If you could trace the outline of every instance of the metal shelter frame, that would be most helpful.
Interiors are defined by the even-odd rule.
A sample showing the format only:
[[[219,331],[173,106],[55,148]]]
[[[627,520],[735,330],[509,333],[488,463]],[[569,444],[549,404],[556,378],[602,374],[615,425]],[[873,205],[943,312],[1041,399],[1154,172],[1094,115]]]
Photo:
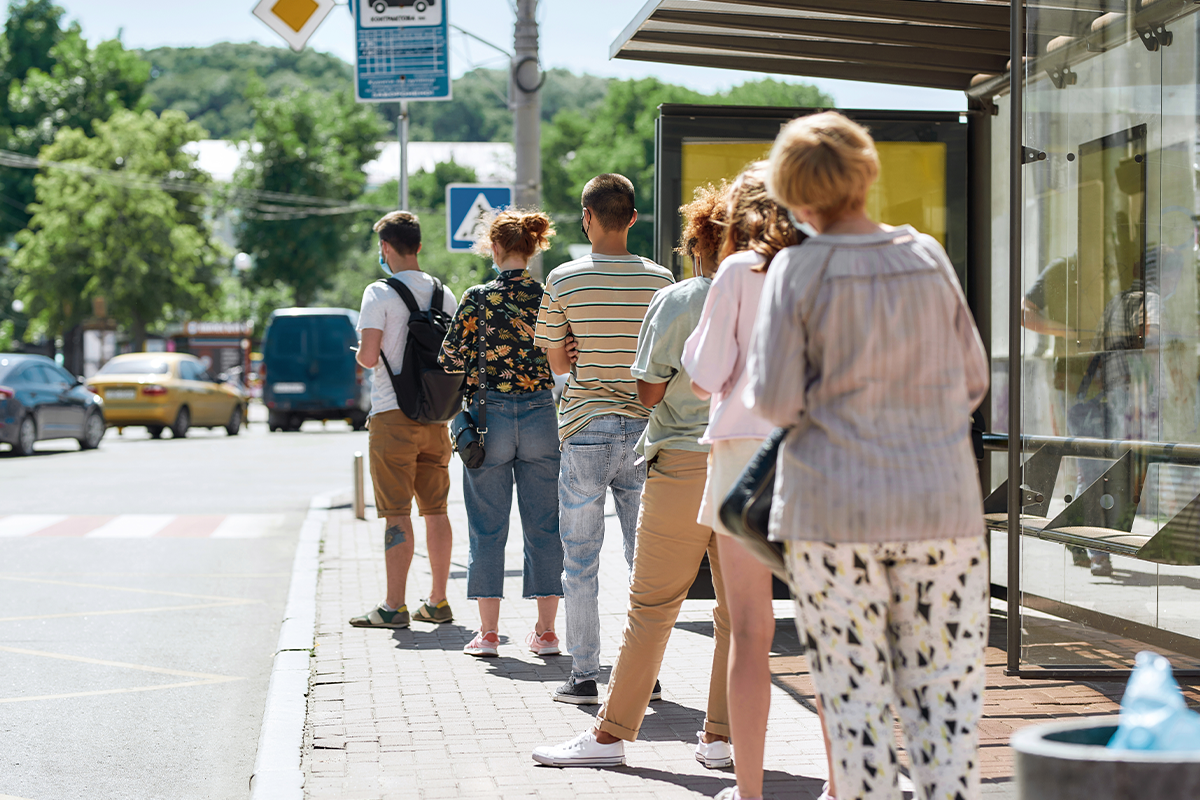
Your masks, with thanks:
[[[1138,37],[1149,51],[1170,44],[1169,22],[1197,11],[1197,0],[876,0],[649,0],[610,46],[610,57],[634,60],[813,77],[845,79],[965,91],[973,114],[993,114],[995,96],[1009,94],[1009,286],[1022,285],[1024,166],[1039,159],[1037,153],[1024,146],[1024,83],[1043,74],[1059,88],[1072,83],[1071,65]],[[1021,508],[1030,498],[1023,493],[1022,432],[1022,322],[1020,293],[1010,292],[1008,315],[1009,341],[1008,436],[991,442],[989,448],[1008,452],[1008,479],[1004,487],[1008,537],[1007,673],[1023,677],[1054,679],[1113,679],[1130,674],[1126,669],[1022,669],[1020,580]],[[980,125],[971,135],[971,164],[979,183],[986,164],[989,132]],[[969,245],[973,260],[986,259],[985,232],[973,210]],[[988,326],[987,286],[967,288],[978,319]],[[986,189],[976,188],[970,192],[970,202],[987,205]],[[1199,671],[1178,670],[1179,677],[1200,677]]]

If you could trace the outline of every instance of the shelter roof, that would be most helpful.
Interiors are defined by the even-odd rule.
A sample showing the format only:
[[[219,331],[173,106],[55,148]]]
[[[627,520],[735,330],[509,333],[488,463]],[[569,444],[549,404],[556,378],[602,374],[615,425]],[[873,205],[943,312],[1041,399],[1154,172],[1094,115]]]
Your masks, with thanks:
[[[725,68],[766,73],[855,80],[961,90],[1003,73],[1009,68],[1009,0],[649,0],[612,44],[609,57],[664,63]],[[1138,36],[1137,29],[1159,25],[1196,7],[1186,0],[1026,0],[1029,55],[1035,59],[1048,53],[1060,61],[1068,52],[1082,58],[1096,50],[1087,47],[1088,39],[1100,39],[1111,47],[1115,31],[1122,39]]]

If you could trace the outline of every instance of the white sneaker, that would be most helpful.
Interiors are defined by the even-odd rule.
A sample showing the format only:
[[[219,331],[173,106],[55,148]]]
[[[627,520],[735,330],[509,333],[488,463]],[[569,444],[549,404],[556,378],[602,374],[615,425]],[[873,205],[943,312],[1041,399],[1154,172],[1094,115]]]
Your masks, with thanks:
[[[695,753],[696,760],[709,769],[729,767],[733,764],[732,748],[728,742],[718,740],[708,744],[703,741],[704,731],[697,731],[698,742]]]
[[[595,767],[624,765],[623,740],[610,744],[600,744],[590,729],[567,742],[559,745],[536,747],[532,753],[533,759],[540,764],[556,767]]]

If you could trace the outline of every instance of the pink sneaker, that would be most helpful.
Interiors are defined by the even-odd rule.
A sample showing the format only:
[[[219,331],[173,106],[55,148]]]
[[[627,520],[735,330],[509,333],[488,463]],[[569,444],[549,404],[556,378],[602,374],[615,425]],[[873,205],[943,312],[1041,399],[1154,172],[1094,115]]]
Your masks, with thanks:
[[[526,643],[533,654],[541,656],[559,655],[561,651],[558,638],[554,632],[549,630],[540,635],[535,632],[530,632],[526,638]]]
[[[493,657],[498,656],[498,647],[499,641],[497,632],[493,631],[485,632],[480,631],[476,633],[475,637],[464,647],[463,652],[468,655],[479,657]]]

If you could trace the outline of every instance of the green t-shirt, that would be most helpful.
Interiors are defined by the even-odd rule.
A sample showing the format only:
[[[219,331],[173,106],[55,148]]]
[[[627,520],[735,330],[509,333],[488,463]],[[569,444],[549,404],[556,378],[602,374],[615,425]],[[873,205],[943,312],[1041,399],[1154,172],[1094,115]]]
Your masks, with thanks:
[[[692,278],[656,291],[652,298],[639,334],[636,355],[630,371],[634,378],[650,383],[668,383],[664,397],[652,411],[645,431],[635,450],[649,461],[663,448],[707,452],[709,447],[698,442],[707,427],[710,401],[698,399],[691,388],[689,376],[681,365],[681,358],[687,338],[698,324],[712,280],[705,278]]]

